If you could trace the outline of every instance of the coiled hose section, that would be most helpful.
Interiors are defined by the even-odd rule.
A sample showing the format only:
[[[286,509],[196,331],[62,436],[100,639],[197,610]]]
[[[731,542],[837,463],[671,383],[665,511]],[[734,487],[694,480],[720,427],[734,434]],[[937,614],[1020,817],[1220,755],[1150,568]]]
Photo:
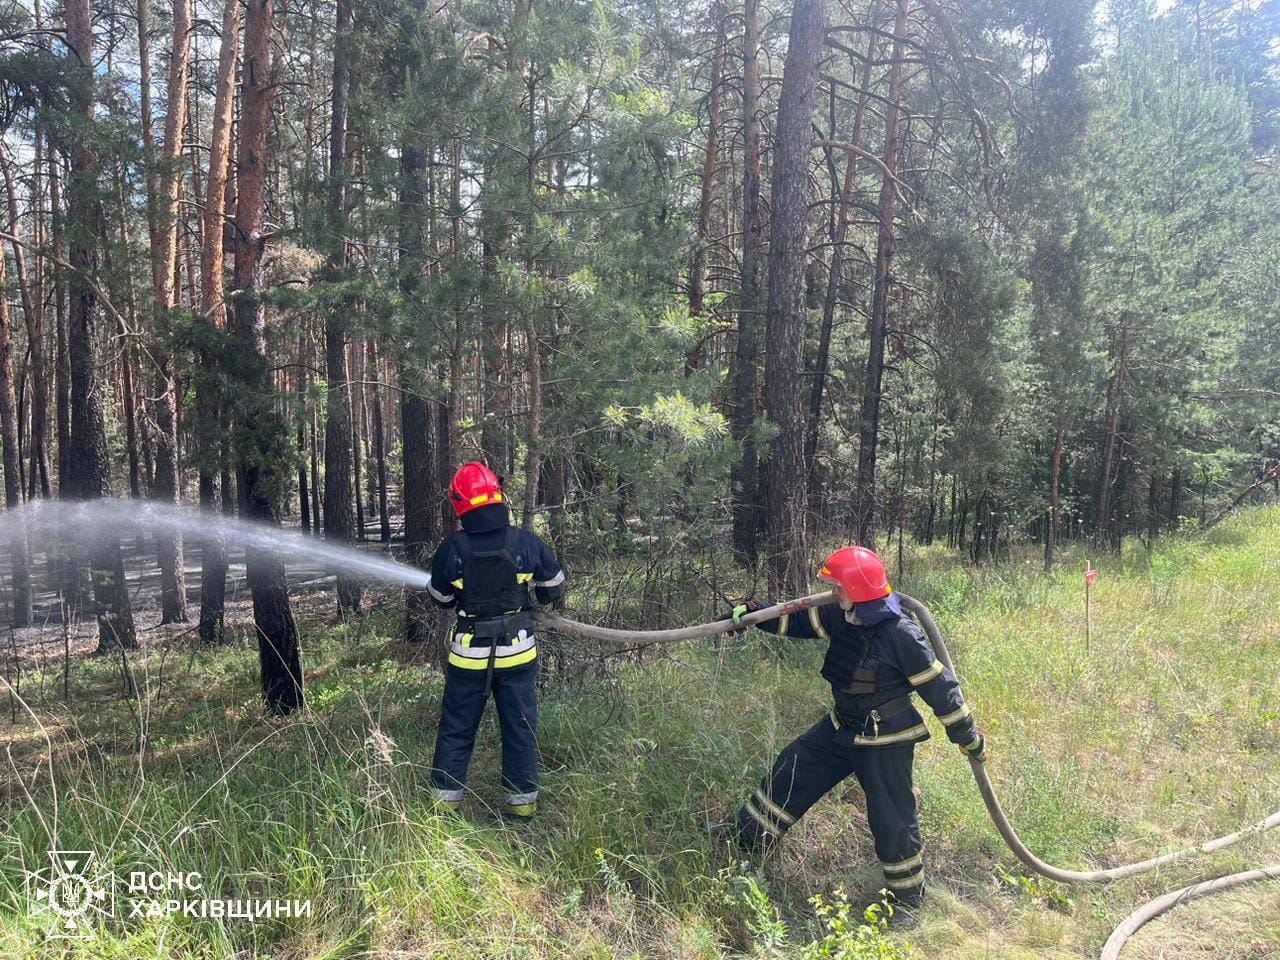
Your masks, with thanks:
[[[1058,868],[1040,859],[1025,846],[1005,815],[983,762],[970,757],[970,767],[990,817],[1004,841],[1024,865],[1047,878],[1068,884],[1108,882],[1156,870],[1164,865],[1193,856],[1212,853],[1235,844],[1248,837],[1280,826],[1280,811],[1240,831],[1190,847],[1131,864],[1104,870],[1080,871]],[[736,624],[729,619],[683,628],[647,631],[622,630],[579,623],[542,610],[534,614],[536,622],[547,629],[578,638],[649,644],[677,642],[711,637],[742,626],[753,625],[835,601],[834,595],[827,590],[744,614]],[[1127,917],[1114,931],[1103,948],[1100,960],[1116,960],[1125,942],[1147,921],[1191,899],[1255,881],[1280,878],[1280,863],[1275,865],[1205,881],[1172,892],[1147,903]],[[900,591],[897,595],[904,609],[913,614],[928,636],[939,659],[955,674],[954,663],[938,626],[925,605]]]

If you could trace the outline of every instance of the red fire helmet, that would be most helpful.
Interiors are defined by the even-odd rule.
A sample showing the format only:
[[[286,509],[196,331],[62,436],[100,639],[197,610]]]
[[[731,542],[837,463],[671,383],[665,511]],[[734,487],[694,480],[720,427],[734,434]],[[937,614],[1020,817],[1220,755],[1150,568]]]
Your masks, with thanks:
[[[849,600],[855,604],[878,599],[892,593],[883,563],[873,551],[860,546],[846,546],[830,555],[819,571],[819,578],[841,586]]]
[[[455,514],[459,517],[473,509],[503,500],[501,479],[483,463],[473,461],[463,464],[455,474],[450,487],[449,498]]]

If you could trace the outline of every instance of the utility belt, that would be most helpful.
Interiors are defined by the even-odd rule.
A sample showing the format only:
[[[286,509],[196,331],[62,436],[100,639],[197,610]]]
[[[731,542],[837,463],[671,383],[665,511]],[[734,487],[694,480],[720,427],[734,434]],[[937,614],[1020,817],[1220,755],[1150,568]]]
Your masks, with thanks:
[[[495,617],[478,617],[458,616],[457,621],[457,634],[471,634],[471,647],[490,647],[508,645],[518,638],[521,631],[532,635],[533,625],[532,611],[523,610]]]
[[[878,724],[913,709],[910,694],[897,697],[878,705],[864,713],[843,711],[837,706],[833,707],[831,714],[832,721],[837,729],[851,729],[857,731],[864,731],[868,723],[873,723],[878,729]]]
[[[532,611],[525,610],[494,617],[475,617],[459,616],[449,658],[450,665],[464,669],[485,671],[484,697],[490,693],[494,668],[506,669],[530,662],[536,655]]]

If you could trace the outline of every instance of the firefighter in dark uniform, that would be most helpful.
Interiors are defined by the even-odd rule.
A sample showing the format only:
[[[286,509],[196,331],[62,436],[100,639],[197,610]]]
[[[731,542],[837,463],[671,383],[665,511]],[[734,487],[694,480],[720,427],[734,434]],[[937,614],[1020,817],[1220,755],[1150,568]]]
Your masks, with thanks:
[[[883,563],[872,551],[852,545],[833,552],[819,572],[820,578],[831,583],[839,603],[811,608],[803,614],[757,624],[762,629],[789,637],[822,639],[829,642],[821,674],[830,683],[835,703],[829,714],[783,749],[759,789],[741,806],[735,823],[720,825],[715,832],[730,835],[746,848],[760,849],[778,841],[820,798],[851,774],[856,776],[866,796],[868,820],[887,889],[902,906],[919,906],[925,893],[922,843],[912,783],[914,746],[931,736],[910,695],[919,694],[945,727],[949,739],[969,756],[984,759],[984,738],[973,721],[954,674],[939,661],[925,633],[903,611],[888,582]],[[765,606],[754,601],[736,607],[731,615],[736,623],[745,612]]]
[[[538,805],[539,761],[536,737],[536,649],[530,589],[540,604],[551,604],[563,597],[565,575],[550,547],[535,534],[510,525],[500,478],[482,463],[469,462],[457,470],[448,496],[462,527],[443,541],[433,557],[429,592],[439,605],[457,608],[432,771],[432,793],[438,802],[455,809],[461,804],[477,730],[490,692],[495,702],[502,735],[502,776],[505,816],[522,822],[531,819]]]

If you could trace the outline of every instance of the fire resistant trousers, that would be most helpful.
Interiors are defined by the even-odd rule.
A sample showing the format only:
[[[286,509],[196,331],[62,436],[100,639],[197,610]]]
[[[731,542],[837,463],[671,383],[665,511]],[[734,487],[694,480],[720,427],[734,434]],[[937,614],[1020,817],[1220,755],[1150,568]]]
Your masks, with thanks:
[[[536,693],[537,660],[519,666],[493,670],[491,685],[502,735],[502,779],[507,813],[528,817],[535,811],[538,792],[539,759],[536,737],[537,708]],[[465,669],[450,665],[447,674],[432,771],[433,794],[441,801],[455,805],[462,799],[477,730],[486,704],[486,671]]]
[[[922,896],[924,880],[921,837],[912,783],[914,744],[879,747],[853,746],[852,731],[837,730],[828,716],[797,738],[781,752],[759,790],[740,808],[737,820],[742,839],[755,846],[778,841],[821,797],[851,774],[855,774],[866,796],[868,819],[877,856],[881,862],[886,885],[902,902],[915,902]]]

